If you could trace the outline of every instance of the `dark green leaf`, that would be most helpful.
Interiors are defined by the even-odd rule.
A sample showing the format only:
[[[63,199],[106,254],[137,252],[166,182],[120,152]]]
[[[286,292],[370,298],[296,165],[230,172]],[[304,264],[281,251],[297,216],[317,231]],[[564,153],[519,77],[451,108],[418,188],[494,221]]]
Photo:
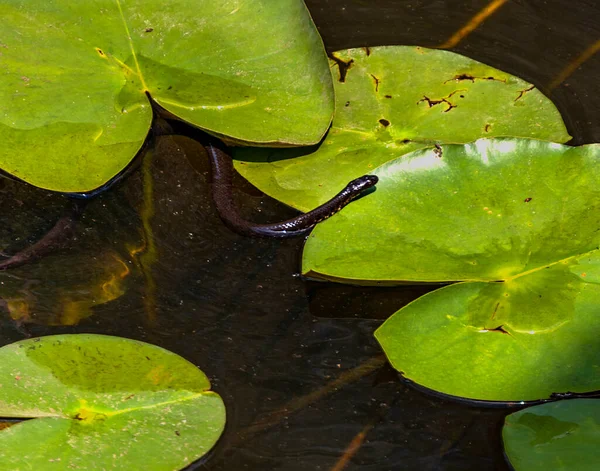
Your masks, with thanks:
[[[600,400],[586,399],[577,399],[546,404],[525,409],[507,416],[503,430],[503,437],[506,454],[515,471],[597,471],[600,460]]]

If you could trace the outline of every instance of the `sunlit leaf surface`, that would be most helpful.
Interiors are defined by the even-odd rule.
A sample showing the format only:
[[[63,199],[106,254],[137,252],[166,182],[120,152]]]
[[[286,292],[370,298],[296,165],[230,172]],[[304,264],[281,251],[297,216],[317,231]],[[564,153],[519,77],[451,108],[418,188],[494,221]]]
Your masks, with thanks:
[[[100,0],[75,2],[66,0],[2,0],[0,4],[0,54],[2,69],[0,76],[0,168],[37,186],[60,191],[85,192],[100,186],[125,167],[141,146],[148,131],[152,115],[148,94],[171,113],[202,128],[242,143],[279,144],[313,144],[321,138],[331,119],[333,108],[332,85],[321,40],[302,0],[201,0]]]
[[[31,469],[55,470],[70,469],[121,469],[174,470],[180,469],[208,452],[222,432],[225,421],[224,403],[216,393],[209,391],[210,382],[197,367],[175,354],[158,347],[127,339],[98,335],[79,334],[50,336],[18,342],[0,349],[0,417],[33,418],[0,431],[0,470]]]
[[[344,187],[347,182],[374,169],[385,162],[421,148],[444,143],[466,143],[482,137],[514,136],[564,142],[570,139],[560,115],[552,102],[531,84],[511,75],[460,55],[446,51],[404,46],[380,47],[352,49],[336,52],[330,62],[336,94],[336,112],[331,130],[320,147],[304,149],[240,149],[235,153],[237,170],[267,194],[303,211],[310,210],[326,201]]]
[[[434,150],[422,150],[383,165],[374,172],[381,178],[376,191],[351,205],[313,230],[304,250],[303,273],[311,277],[367,284],[409,282],[459,282],[425,295],[397,312],[375,332],[393,366],[413,381],[446,394],[485,400],[536,400],[554,392],[595,390],[600,388],[600,250],[600,145],[571,147],[534,140],[506,139],[485,139],[463,146],[450,144]]]

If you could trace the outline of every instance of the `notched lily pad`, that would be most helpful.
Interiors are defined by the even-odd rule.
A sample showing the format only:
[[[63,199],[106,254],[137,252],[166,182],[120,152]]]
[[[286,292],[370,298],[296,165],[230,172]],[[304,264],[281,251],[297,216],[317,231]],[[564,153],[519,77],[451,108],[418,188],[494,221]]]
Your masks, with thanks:
[[[459,282],[425,295],[397,312],[375,333],[393,366],[413,381],[446,394],[482,400],[499,401],[537,400],[564,391],[583,392],[600,389],[600,345],[596,340],[600,334],[600,186],[600,145],[573,147],[526,139],[483,139],[464,146],[446,145],[434,150],[422,150],[383,165],[374,172],[380,178],[377,190],[316,227],[304,248],[303,273],[310,277],[356,283]]]
[[[545,404],[528,408],[507,416],[503,430],[503,438],[506,454],[515,471],[541,471],[559,469],[563,471],[592,471],[598,469],[600,442],[600,400],[590,399],[578,399]]]
[[[0,169],[39,187],[66,192],[86,192],[99,187],[126,166],[140,148],[149,129],[152,113],[148,95],[173,114],[199,127],[239,143],[287,145],[308,145],[319,141],[329,125],[333,111],[333,91],[326,58],[320,38],[302,0],[259,0],[224,2],[217,0],[171,0],[167,1],[149,0],[77,2],[58,0],[47,2],[12,0],[4,3],[0,23],[0,49],[3,71],[0,81],[0,142]]]
[[[336,97],[336,112],[332,126],[320,147],[301,150],[261,149],[240,149],[235,153],[237,170],[265,193],[303,211],[307,211],[323,203],[344,187],[347,182],[372,170],[382,164],[418,149],[444,143],[466,143],[482,137],[511,136],[565,142],[570,139],[560,115],[553,103],[531,84],[511,75],[452,52],[405,46],[386,46],[345,50],[334,53],[330,62]]]
[[[22,341],[0,348],[0,417],[33,418],[0,431],[0,453],[2,457],[2,469],[21,469],[25,464],[32,469],[87,469],[92,461],[95,467],[105,469],[177,470],[183,468],[209,451],[222,433],[225,421],[224,403],[216,393],[209,391],[210,382],[198,368],[177,355],[155,346],[132,340],[100,335],[80,334],[52,336]]]

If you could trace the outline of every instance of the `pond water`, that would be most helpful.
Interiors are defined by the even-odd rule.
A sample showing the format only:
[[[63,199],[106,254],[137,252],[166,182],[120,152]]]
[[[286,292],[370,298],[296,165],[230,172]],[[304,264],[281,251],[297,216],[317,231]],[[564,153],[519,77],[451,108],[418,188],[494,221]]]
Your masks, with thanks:
[[[427,395],[404,384],[386,363],[372,334],[382,321],[407,303],[433,287],[362,288],[305,280],[298,276],[303,239],[279,241],[243,238],[226,229],[214,212],[207,187],[208,164],[203,150],[192,138],[180,135],[162,137],[145,157],[142,165],[126,180],[90,202],[76,230],[76,238],[65,248],[35,263],[0,273],[1,346],[31,336],[81,332],[109,334],[147,341],[178,353],[203,369],[228,407],[228,423],[224,435],[208,458],[190,468],[210,470],[507,470],[499,436],[504,416],[515,409],[484,408]],[[533,82],[558,105],[576,145],[600,141],[600,98],[597,87],[600,62],[600,4],[595,0],[514,0],[508,1],[404,0],[306,0],[329,52],[349,47],[397,44],[436,47],[442,46]],[[12,254],[47,231],[62,213],[66,198],[1,178],[0,250]],[[278,220],[296,214],[239,179],[236,183],[238,200],[246,217],[259,222]],[[495,12],[460,40],[455,35],[486,6]]]

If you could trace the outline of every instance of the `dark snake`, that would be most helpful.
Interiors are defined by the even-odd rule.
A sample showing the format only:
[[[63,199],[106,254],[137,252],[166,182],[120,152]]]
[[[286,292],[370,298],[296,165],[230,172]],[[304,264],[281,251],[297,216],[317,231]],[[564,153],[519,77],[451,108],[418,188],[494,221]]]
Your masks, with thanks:
[[[234,170],[232,157],[227,153],[225,144],[209,136],[204,145],[210,159],[211,169],[211,174],[212,197],[219,216],[226,226],[235,232],[245,236],[279,238],[295,237],[306,234],[318,223],[338,212],[345,206],[371,188],[378,182],[378,177],[373,175],[366,175],[353,180],[334,197],[311,211],[281,222],[269,224],[258,224],[245,220],[240,214],[233,200],[232,181]]]
[[[220,218],[233,231],[245,236],[279,238],[295,237],[306,234],[318,223],[338,212],[345,206],[371,188],[378,182],[378,176],[366,175],[351,181],[337,195],[313,210],[282,222],[269,224],[258,224],[245,220],[240,214],[233,200],[232,178],[234,170],[232,157],[227,153],[225,144],[209,135],[205,147],[210,160],[211,173],[212,198]],[[75,226],[85,207],[85,203],[74,201],[67,209],[51,230],[32,245],[0,262],[0,271],[23,265],[35,259],[42,257],[58,248],[64,247],[73,234]],[[119,175],[101,189],[106,189],[122,179],[124,175]],[[72,194],[81,198],[93,197],[100,191],[94,191],[93,194]]]

